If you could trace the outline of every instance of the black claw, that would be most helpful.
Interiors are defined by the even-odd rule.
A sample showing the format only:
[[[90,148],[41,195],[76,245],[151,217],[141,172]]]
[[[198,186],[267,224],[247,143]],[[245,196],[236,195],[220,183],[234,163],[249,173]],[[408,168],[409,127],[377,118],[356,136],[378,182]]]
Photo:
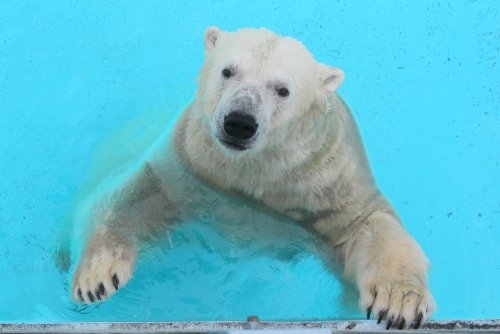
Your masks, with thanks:
[[[113,286],[114,286],[116,290],[118,290],[119,284],[119,280],[117,274],[115,273],[112,277]]]
[[[88,297],[91,302],[94,302],[95,299],[92,293],[90,292],[92,291],[88,291],[87,294]]]
[[[84,301],[84,300],[81,289],[79,287],[77,291],[78,296],[83,303]]]
[[[106,290],[103,283],[101,282],[99,285],[99,291],[101,295],[105,295],[106,291]]]
[[[420,328],[423,317],[423,313],[419,313],[418,317],[417,318],[416,323],[414,328],[416,329]]]
[[[367,320],[371,319],[370,318],[371,313],[372,309],[372,306],[370,306],[369,308],[368,306],[367,313]]]
[[[394,317],[391,317],[391,318],[387,320],[386,330],[389,330],[387,329],[391,328],[392,322],[393,324]]]
[[[380,324],[383,319],[385,316],[387,312],[387,310],[383,310],[379,312],[377,324]]]
[[[96,290],[98,291],[95,291],[95,294],[98,300],[101,300],[101,296],[100,291]]]
[[[404,328],[406,322],[405,318],[401,318],[398,328],[400,330]]]

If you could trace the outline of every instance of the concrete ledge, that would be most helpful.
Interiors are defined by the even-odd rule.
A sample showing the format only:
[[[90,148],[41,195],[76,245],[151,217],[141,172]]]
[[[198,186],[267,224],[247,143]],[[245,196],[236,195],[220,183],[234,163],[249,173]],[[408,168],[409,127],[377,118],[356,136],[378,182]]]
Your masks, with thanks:
[[[348,333],[352,332],[361,333],[391,332],[404,333],[416,333],[416,330],[385,330],[383,324],[377,325],[375,321],[356,320],[352,321],[280,322],[168,322],[121,323],[115,322],[65,323],[54,324],[42,323],[0,323],[0,333],[122,333],[126,334],[141,333],[200,333],[239,334],[261,333],[262,334],[293,333],[315,334]],[[500,319],[468,321],[464,320],[442,321],[428,321],[423,328],[418,330],[419,333],[468,333],[477,332],[500,333]]]

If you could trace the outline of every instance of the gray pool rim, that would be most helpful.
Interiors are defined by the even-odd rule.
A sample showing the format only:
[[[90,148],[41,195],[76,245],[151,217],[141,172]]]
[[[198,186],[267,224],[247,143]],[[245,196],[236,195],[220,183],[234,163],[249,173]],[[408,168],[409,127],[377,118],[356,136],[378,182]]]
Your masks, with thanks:
[[[387,333],[394,332],[403,333],[407,332],[418,333],[466,333],[479,332],[500,333],[500,318],[499,319],[431,321],[427,322],[423,328],[418,330],[392,330],[386,331],[382,324],[377,325],[375,321],[369,320],[316,321],[278,322],[263,321],[258,323],[252,322],[225,321],[211,322],[80,322],[58,323],[0,323],[0,333],[122,333],[126,334],[145,333],[222,333],[228,334],[245,333],[308,333],[312,334],[335,333],[347,333],[351,332],[366,333],[383,332]]]

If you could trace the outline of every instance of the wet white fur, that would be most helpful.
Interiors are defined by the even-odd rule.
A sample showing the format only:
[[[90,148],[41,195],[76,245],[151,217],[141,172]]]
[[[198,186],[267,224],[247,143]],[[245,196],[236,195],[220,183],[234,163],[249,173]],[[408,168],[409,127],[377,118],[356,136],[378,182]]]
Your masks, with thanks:
[[[162,230],[158,227],[184,218],[187,212],[203,210],[204,196],[197,192],[196,180],[200,179],[215,189],[242,194],[275,211],[293,218],[331,245],[331,254],[345,265],[345,274],[357,283],[360,293],[360,305],[364,311],[371,307],[375,316],[387,309],[384,319],[392,318],[397,325],[404,316],[406,329],[422,312],[423,322],[436,307],[427,286],[428,261],[418,245],[403,228],[394,210],[380,192],[373,179],[355,123],[348,108],[335,92],[345,76],[341,70],[317,63],[304,46],[294,39],[277,35],[267,30],[243,29],[236,32],[225,32],[210,26],[205,37],[206,59],[199,78],[199,89],[195,100],[183,114],[173,135],[165,133],[144,157],[141,165],[122,182],[107,190],[107,195],[93,205],[99,209],[90,214],[89,236],[73,280],[72,296],[78,301],[78,288],[82,291],[84,302],[89,302],[86,291],[96,291],[102,281],[107,291],[102,300],[114,293],[111,276],[117,272],[121,288],[131,277],[141,236]],[[243,87],[250,87],[259,93],[263,102],[255,111],[260,130],[253,148],[243,151],[233,151],[221,145],[216,138],[218,123],[227,111],[233,94]],[[291,93],[286,99],[278,97],[273,87],[274,83],[285,84]],[[228,65],[238,68],[237,74],[230,79],[221,78],[221,70]]]

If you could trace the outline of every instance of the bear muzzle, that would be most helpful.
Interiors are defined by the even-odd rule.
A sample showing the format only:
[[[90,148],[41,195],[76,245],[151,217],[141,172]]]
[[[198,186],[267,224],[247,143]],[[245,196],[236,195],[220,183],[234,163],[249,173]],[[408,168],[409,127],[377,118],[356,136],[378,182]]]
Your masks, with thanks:
[[[237,110],[236,111],[232,111],[224,117],[223,128],[223,136],[218,140],[227,147],[238,150],[244,150],[248,149],[257,131],[258,125],[257,121],[253,115]]]

